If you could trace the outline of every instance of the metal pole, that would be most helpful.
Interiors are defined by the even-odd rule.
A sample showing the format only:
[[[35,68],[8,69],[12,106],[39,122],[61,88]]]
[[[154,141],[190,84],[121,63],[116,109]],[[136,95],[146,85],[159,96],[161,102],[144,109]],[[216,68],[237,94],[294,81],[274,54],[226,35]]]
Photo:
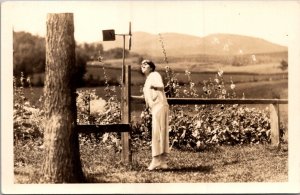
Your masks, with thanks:
[[[122,87],[124,85],[125,81],[125,73],[124,75],[125,71],[124,73],[125,63],[125,35],[121,35],[123,36],[123,53],[122,68]]]

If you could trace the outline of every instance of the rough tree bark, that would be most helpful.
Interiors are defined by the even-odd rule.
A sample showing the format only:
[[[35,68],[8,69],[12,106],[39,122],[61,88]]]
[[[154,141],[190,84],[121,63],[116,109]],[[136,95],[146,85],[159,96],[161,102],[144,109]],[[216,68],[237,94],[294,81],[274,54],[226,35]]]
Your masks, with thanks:
[[[75,183],[84,181],[84,175],[82,170],[79,152],[79,148],[78,137],[74,130],[76,123],[76,99],[75,92],[76,88],[72,85],[73,77],[72,67],[75,66],[75,49],[74,30],[73,13],[61,13],[57,14],[47,14],[46,55],[46,73],[44,93],[45,97],[45,113],[46,115],[44,131],[45,159],[44,157],[43,171],[44,177],[41,181],[48,183]]]

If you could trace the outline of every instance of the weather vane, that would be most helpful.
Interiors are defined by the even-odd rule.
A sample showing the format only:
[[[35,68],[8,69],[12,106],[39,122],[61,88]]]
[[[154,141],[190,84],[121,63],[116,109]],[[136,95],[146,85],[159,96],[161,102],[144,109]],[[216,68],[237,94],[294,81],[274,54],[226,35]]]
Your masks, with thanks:
[[[129,36],[129,50],[131,50],[131,39],[132,35],[131,30],[131,22],[129,22],[129,33],[127,34],[116,34],[114,29],[102,30],[103,40],[104,41],[114,41],[116,36],[122,36],[123,38],[123,51],[122,72],[122,84],[126,83],[125,82],[124,68],[125,66],[125,37],[128,36]]]

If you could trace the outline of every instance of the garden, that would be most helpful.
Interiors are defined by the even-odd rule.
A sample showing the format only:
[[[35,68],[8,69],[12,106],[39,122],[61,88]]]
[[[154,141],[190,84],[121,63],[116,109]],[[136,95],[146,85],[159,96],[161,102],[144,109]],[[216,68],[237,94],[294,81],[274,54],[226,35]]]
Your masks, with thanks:
[[[170,142],[171,152],[169,156],[169,169],[150,172],[146,168],[151,159],[151,116],[142,104],[132,114],[132,135],[131,140],[133,161],[131,165],[122,164],[120,156],[122,148],[120,142],[120,134],[114,133],[80,134],[79,138],[80,146],[80,154],[84,173],[89,183],[151,183],[198,182],[283,182],[288,180],[288,144],[286,136],[288,132],[287,121],[283,120],[280,127],[281,148],[270,148],[270,113],[267,107],[242,105],[237,104],[227,105],[170,105]],[[31,87],[29,77],[25,78],[21,73],[21,78],[14,78],[14,163],[15,183],[39,183],[41,175],[40,171],[43,160],[43,128],[44,118],[42,90]],[[101,93],[95,89],[87,89],[81,88],[77,90],[77,124],[111,124],[120,122],[120,86],[111,86],[108,81],[109,77],[103,68],[105,83]],[[192,79],[192,73],[187,70],[183,73],[187,81],[184,85],[178,83],[177,76],[171,68],[166,65],[164,78],[168,95],[174,97],[194,97],[228,99],[241,98],[237,96],[237,86],[233,80],[225,81],[223,71],[219,70],[214,77],[197,84]]]

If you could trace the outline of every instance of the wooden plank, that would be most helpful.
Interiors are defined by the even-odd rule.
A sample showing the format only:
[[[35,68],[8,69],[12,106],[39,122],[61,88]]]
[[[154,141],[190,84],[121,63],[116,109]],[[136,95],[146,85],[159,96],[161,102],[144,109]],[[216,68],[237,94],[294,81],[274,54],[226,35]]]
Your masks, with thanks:
[[[269,105],[270,113],[270,117],[271,123],[270,121],[271,131],[271,146],[276,147],[280,147],[280,141],[279,124],[279,119],[277,111],[275,107],[275,105],[271,104]]]
[[[121,115],[121,119],[122,123],[129,124],[131,119],[130,118],[131,111],[130,107],[130,103],[131,99],[130,100],[131,84],[130,86],[131,80],[131,67],[132,66],[129,65],[125,66],[125,78],[124,80],[125,82],[122,89],[122,99],[123,101],[121,109],[122,111]],[[128,132],[125,132],[121,133],[122,152],[121,156],[122,162],[125,164],[130,164],[132,159],[131,158],[130,139],[130,135]]]
[[[170,105],[177,104],[288,104],[288,100],[286,99],[221,99],[211,98],[207,99],[203,98],[167,98],[168,102]],[[139,96],[131,96],[131,101],[135,103],[145,103],[145,101],[143,97]]]
[[[108,132],[129,132],[131,131],[131,127],[130,124],[108,124],[106,125],[77,125],[75,129],[76,129],[77,133],[91,133]]]

